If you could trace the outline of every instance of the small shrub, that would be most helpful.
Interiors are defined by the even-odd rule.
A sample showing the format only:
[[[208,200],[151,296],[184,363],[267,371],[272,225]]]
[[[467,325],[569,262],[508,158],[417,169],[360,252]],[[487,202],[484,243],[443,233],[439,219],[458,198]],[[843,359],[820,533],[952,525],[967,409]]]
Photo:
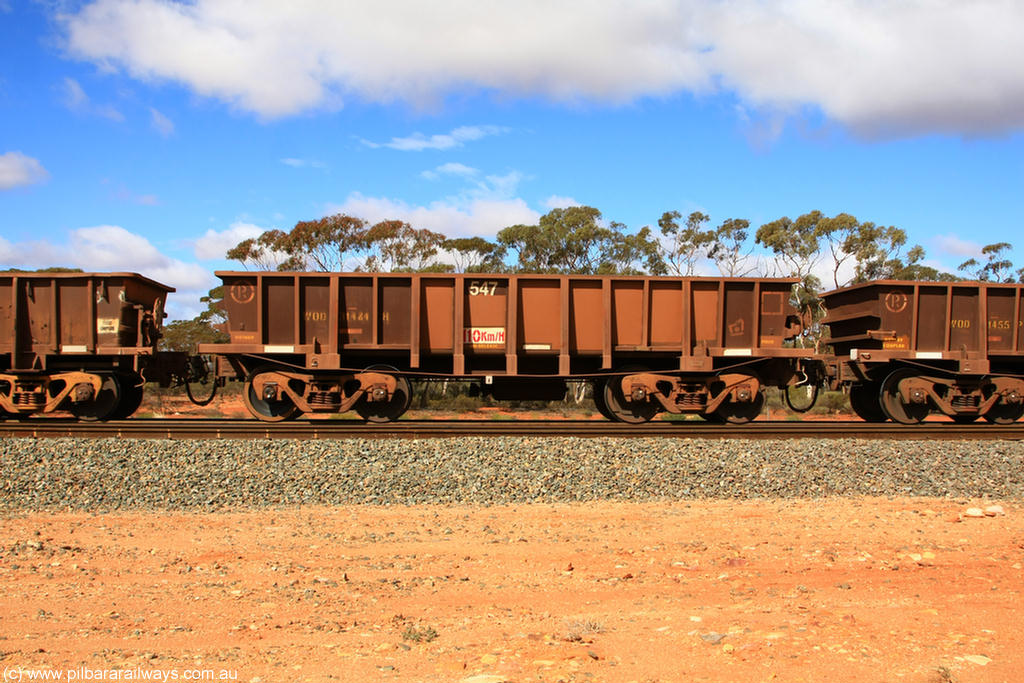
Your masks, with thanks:
[[[419,629],[414,626],[409,625],[402,634],[402,639],[415,642],[425,642],[429,643],[439,637],[439,633],[434,628],[429,626]]]
[[[570,642],[579,642],[583,641],[585,636],[596,634],[604,633],[605,629],[603,625],[595,620],[590,618],[567,621],[565,639]]]

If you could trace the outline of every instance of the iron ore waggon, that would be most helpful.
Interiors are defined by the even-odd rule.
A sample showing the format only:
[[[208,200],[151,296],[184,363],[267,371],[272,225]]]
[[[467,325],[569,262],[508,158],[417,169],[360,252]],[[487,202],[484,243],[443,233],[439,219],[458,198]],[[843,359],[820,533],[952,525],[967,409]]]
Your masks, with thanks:
[[[200,353],[216,355],[218,378],[245,381],[244,400],[252,414],[263,421],[282,421],[306,413],[355,411],[367,421],[394,421],[410,406],[410,380],[470,379],[480,392],[498,399],[560,399],[570,379],[591,382],[597,407],[608,418],[625,422],[645,422],[660,412],[698,414],[715,421],[747,422],[762,412],[764,386],[784,387],[805,382],[818,364],[811,349],[794,348],[789,342],[802,328],[790,301],[794,279],[536,275],[221,272],[229,343],[200,345]]]
[[[907,424],[920,422],[933,412],[941,412],[957,422],[970,423],[981,417],[993,423],[1009,424],[1024,416],[1024,313],[1022,306],[1024,285],[977,282],[951,282],[876,281],[831,291],[822,297],[828,314],[822,321],[829,329],[834,356],[825,359],[833,386],[848,388],[852,408],[864,421],[879,422],[889,419]]]
[[[146,380],[168,385],[173,378],[186,376],[188,363],[185,355],[157,351],[164,314],[165,297],[174,289],[134,273],[0,273],[0,415],[25,416],[65,409],[80,419],[95,420],[129,417],[140,405]]]

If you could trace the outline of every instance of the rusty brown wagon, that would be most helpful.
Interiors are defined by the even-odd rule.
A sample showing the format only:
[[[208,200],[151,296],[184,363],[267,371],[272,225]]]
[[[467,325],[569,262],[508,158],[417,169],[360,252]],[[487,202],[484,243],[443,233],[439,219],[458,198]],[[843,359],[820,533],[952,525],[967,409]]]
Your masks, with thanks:
[[[303,413],[355,411],[368,421],[396,420],[410,405],[410,380],[469,379],[496,399],[556,399],[564,397],[569,379],[593,383],[596,406],[610,419],[643,423],[661,412],[698,414],[715,421],[747,422],[762,412],[764,386],[786,387],[806,381],[814,351],[793,347],[790,341],[802,328],[790,302],[793,279],[535,275],[221,272],[230,343],[200,345],[200,353],[217,355],[218,377],[245,381],[244,397],[251,414],[264,421],[286,420]]]
[[[834,356],[827,360],[833,386],[849,388],[851,407],[864,420],[878,422],[888,419],[907,424],[919,423],[933,412],[941,412],[958,422],[969,423],[981,417],[993,423],[1010,424],[1024,415],[1024,350],[1022,296],[1024,285],[975,282],[876,281],[828,292],[822,297],[828,312],[823,322],[829,329]]]
[[[21,416],[67,410],[80,419],[97,420],[128,417],[140,406],[145,381],[170,382],[173,376],[185,374],[186,356],[158,352],[166,296],[175,289],[134,273],[0,273],[0,414]]]

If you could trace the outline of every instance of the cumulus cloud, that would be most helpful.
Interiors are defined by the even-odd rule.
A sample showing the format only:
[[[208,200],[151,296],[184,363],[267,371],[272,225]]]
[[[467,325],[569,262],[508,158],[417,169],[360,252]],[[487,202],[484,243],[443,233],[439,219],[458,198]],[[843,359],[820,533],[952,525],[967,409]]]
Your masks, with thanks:
[[[90,271],[140,272],[152,278],[183,289],[200,289],[209,285],[211,277],[204,267],[169,257],[144,237],[119,226],[103,225],[71,230],[66,243],[35,241],[0,244],[0,251],[5,252],[6,260],[10,265],[27,268],[39,268],[53,266],[77,267]]]
[[[544,206],[550,209],[556,209],[572,207],[581,205],[582,204],[572,197],[556,195],[551,195],[544,202]]]
[[[228,250],[234,247],[244,240],[257,237],[267,230],[251,223],[235,222],[225,230],[221,231],[209,230],[202,236],[194,241],[193,246],[195,257],[201,260],[223,260]]]
[[[202,309],[198,299],[216,284],[215,278],[205,267],[168,256],[144,237],[119,226],[103,225],[71,230],[65,243],[34,241],[12,243],[0,238],[0,260],[12,266],[31,269],[55,266],[77,267],[87,271],[135,272],[175,288],[177,292],[169,299],[168,310],[172,318],[193,317]]]
[[[373,223],[391,219],[403,220],[418,228],[424,228],[441,233],[450,238],[480,236],[492,239],[496,233],[507,226],[521,223],[534,224],[539,220],[540,214],[533,210],[521,198],[454,198],[433,202],[428,205],[412,205],[400,200],[383,197],[367,197],[354,192],[343,203],[329,207],[329,213],[343,213],[360,217]]]
[[[39,161],[18,151],[11,151],[0,155],[0,191],[9,190],[19,187],[45,182],[50,175]]]
[[[337,107],[348,96],[371,102],[429,104],[460,90],[562,101],[629,102],[642,97],[687,93],[728,92],[751,106],[768,111],[796,111],[808,105],[864,134],[903,134],[939,131],[972,134],[1014,130],[1024,125],[1024,43],[1017,34],[1024,23],[1024,4],[1007,0],[784,0],[779,2],[671,0],[643,3],[615,0],[595,4],[586,0],[457,3],[451,0],[425,5],[417,0],[353,3],[313,0],[296,5],[275,0],[195,0],[184,4],[165,0],[96,0],[62,17],[69,54],[109,67],[120,68],[137,78],[174,81],[264,117],[278,117],[319,108]],[[444,149],[457,144],[452,135],[420,135],[382,143],[400,149]]]
[[[931,239],[932,244],[939,253],[946,256],[955,257],[962,261],[971,258],[979,258],[981,255],[982,245],[976,242],[970,241],[953,234],[947,234],[945,235],[938,235]]]

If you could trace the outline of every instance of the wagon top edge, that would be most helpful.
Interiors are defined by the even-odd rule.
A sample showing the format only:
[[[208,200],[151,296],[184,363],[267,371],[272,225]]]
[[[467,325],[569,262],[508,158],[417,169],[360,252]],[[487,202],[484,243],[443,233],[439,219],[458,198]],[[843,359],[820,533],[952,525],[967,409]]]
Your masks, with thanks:
[[[846,292],[869,289],[873,287],[909,287],[932,288],[969,288],[1018,289],[1024,287],[1023,283],[1002,283],[973,280],[943,281],[888,280],[876,280],[852,285],[831,290],[821,295],[826,298],[833,295]]]
[[[11,278],[41,280],[69,280],[95,278],[123,278],[145,283],[168,292],[175,292],[176,288],[159,282],[134,272],[55,272],[51,273],[43,272],[0,272],[0,279]]]
[[[487,279],[512,278],[535,280],[557,280],[566,279],[592,281],[612,280],[621,281],[637,281],[654,280],[668,282],[727,282],[748,283],[763,282],[797,284],[800,280],[794,277],[777,278],[773,277],[725,277],[701,276],[633,275],[599,274],[594,275],[572,274],[504,273],[452,273],[406,272],[298,271],[215,271],[215,275],[220,278],[229,277],[325,277],[336,276],[348,278],[377,277],[400,279],[418,278],[423,279],[468,279],[472,280]]]

